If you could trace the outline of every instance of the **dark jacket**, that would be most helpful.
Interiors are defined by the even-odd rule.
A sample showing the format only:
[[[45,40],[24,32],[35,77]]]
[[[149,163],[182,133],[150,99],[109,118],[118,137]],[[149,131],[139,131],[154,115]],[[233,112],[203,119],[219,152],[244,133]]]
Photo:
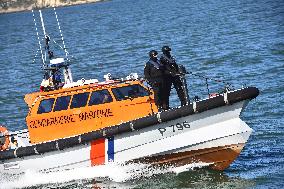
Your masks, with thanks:
[[[152,81],[159,80],[163,78],[164,77],[165,67],[161,64],[159,60],[153,61],[155,60],[150,59],[149,60],[146,64],[144,69],[144,73],[145,79],[146,79],[151,82]]]
[[[165,67],[165,72],[167,75],[176,76],[178,73],[179,75],[179,70],[178,65],[177,65],[175,60],[174,57],[170,56],[167,56],[163,54],[160,59],[160,61]]]

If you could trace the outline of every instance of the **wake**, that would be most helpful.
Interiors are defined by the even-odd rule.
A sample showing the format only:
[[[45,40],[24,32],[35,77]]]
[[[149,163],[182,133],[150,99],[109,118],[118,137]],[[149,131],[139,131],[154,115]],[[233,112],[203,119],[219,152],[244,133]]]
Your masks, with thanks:
[[[136,163],[128,164],[108,163],[110,164],[91,167],[79,168],[75,169],[57,172],[46,173],[42,173],[29,170],[23,174],[19,176],[8,177],[4,175],[0,178],[1,185],[0,186],[1,189],[14,188],[22,188],[43,185],[59,183],[65,183],[76,180],[80,180],[101,178],[108,179],[114,182],[121,183],[142,178],[148,178],[156,175],[170,173],[178,174],[184,172],[192,170],[198,168],[204,167],[210,165],[207,163],[195,163],[179,167],[154,167],[148,164],[144,164]]]

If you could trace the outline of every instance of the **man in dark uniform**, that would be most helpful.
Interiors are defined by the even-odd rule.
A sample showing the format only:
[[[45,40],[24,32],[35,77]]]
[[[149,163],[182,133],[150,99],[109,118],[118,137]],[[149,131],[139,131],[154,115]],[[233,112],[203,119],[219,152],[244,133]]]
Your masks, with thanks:
[[[154,91],[154,100],[159,110],[165,109],[164,87],[165,81],[164,83],[165,72],[165,68],[160,62],[158,59],[158,52],[154,50],[152,50],[149,52],[149,56],[150,58],[146,64],[144,70],[144,72],[145,80],[146,78]]]
[[[185,68],[176,64],[176,60],[175,59],[171,54],[171,48],[168,46],[163,46],[162,49],[163,54],[160,59],[160,62],[164,65],[166,70],[165,72],[167,76],[166,77],[166,90],[165,88],[166,94],[164,95],[168,98],[166,99],[167,103],[167,106],[169,106],[169,99],[171,87],[172,83],[173,85],[176,90],[182,106],[183,106],[189,103],[188,93],[187,88],[186,81],[184,77],[185,72]],[[183,68],[183,70],[180,69]]]

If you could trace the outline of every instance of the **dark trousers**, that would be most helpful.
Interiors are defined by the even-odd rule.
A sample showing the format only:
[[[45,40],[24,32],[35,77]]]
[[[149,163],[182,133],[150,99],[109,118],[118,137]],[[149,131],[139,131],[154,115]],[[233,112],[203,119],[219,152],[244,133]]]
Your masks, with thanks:
[[[151,79],[150,84],[154,92],[154,99],[155,103],[159,110],[162,109],[164,109],[163,105],[165,102],[165,96],[164,92],[165,90],[165,82],[164,78],[159,78],[157,79],[152,80]]]
[[[173,80],[173,84],[175,89],[176,89],[178,96],[181,102],[181,106],[183,106],[190,102],[189,101],[187,85],[185,78],[184,78],[181,76],[175,76]]]
[[[167,80],[166,89],[166,95],[165,93],[166,99],[167,107],[169,107],[169,100],[170,92],[172,84],[173,84],[179,98],[182,106],[187,105],[185,104],[189,103],[188,93],[186,81],[182,76],[169,76]]]
[[[172,82],[173,78],[172,76],[167,76],[165,77],[164,92],[163,90],[164,94],[163,92],[164,98],[164,105],[165,109],[169,109],[169,99],[171,88],[173,81]]]

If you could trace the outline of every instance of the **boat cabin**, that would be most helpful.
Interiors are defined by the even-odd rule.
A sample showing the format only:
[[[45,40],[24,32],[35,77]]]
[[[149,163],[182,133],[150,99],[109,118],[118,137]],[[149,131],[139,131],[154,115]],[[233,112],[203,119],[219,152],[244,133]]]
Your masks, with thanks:
[[[155,106],[153,94],[146,86],[144,86],[142,81],[136,80],[130,80],[128,81],[111,81],[101,82],[68,88],[63,88],[53,91],[32,93],[25,96],[25,100],[29,107],[29,112],[26,118],[26,122],[28,127],[31,143],[39,143],[73,136],[101,129],[102,128],[115,125],[152,114],[158,111],[157,107]]]

